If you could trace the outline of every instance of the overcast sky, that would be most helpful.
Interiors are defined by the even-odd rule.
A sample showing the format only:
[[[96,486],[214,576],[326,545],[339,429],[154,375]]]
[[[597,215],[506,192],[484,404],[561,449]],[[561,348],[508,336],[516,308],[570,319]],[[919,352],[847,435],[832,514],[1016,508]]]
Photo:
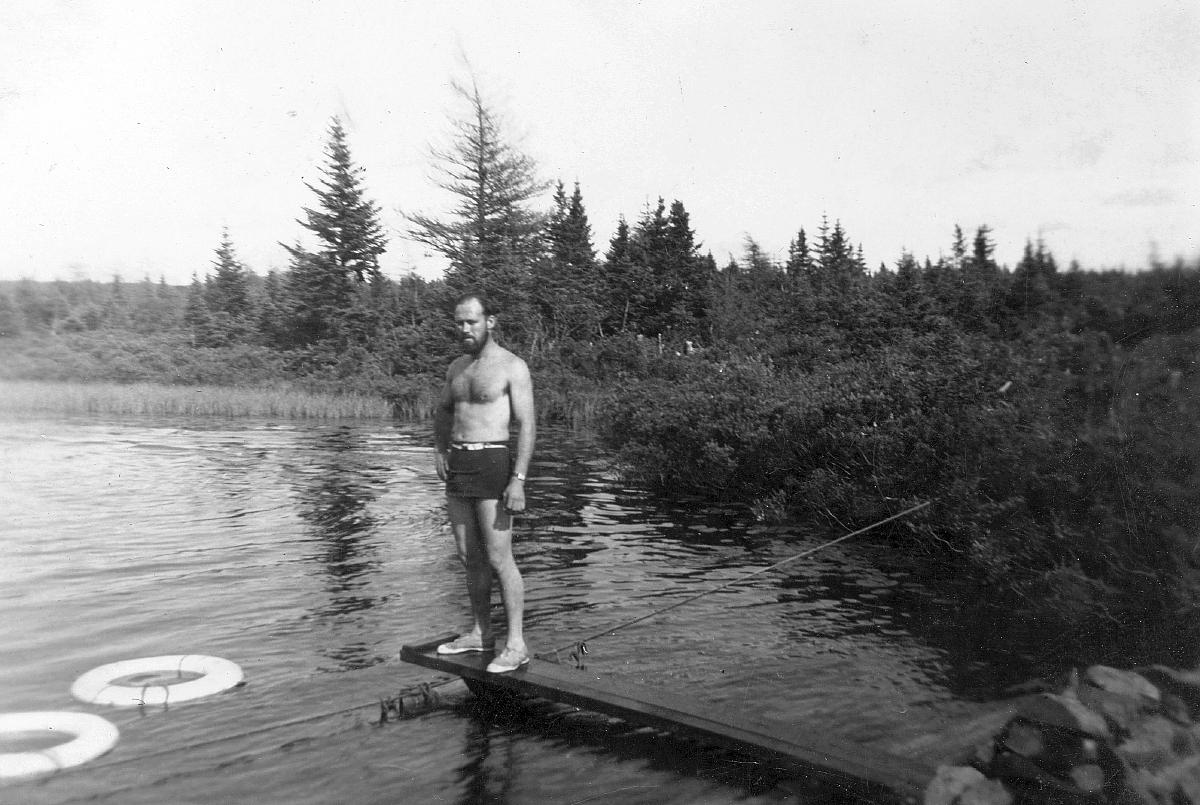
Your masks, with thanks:
[[[580,181],[598,252],[603,253],[620,214],[633,221],[658,197],[683,200],[702,245],[723,264],[748,234],[780,259],[800,227],[814,234],[823,214],[840,221],[872,267],[910,250],[919,258],[948,252],[954,226],[992,226],[1001,263],[1015,264],[1026,238],[1042,237],[1064,267],[1074,257],[1086,268],[1144,266],[1152,249],[1164,259],[1200,255],[1200,6],[1192,0],[1016,0],[1012,2],[689,1],[399,2],[393,0],[152,2],[4,0],[0,14],[0,279],[149,278],[180,284],[208,271],[223,227],[228,227],[241,260],[258,273],[287,266],[282,247],[306,234],[295,220],[314,199],[303,183],[317,180],[331,115],[343,118],[353,155],[392,235],[384,271],[436,273],[441,265],[404,237],[403,211],[440,212],[445,201],[432,184],[429,147],[443,141],[457,104],[449,83],[473,70],[482,90],[548,180]]]

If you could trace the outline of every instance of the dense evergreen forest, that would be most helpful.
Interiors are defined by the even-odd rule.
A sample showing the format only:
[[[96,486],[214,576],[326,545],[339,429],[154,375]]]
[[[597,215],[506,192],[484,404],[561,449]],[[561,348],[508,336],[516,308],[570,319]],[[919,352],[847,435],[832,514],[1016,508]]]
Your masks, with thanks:
[[[997,265],[988,226],[947,233],[947,252],[934,260],[901,253],[892,265],[868,266],[840,220],[800,223],[782,265],[747,236],[742,255],[721,265],[702,248],[683,202],[658,200],[630,222],[622,219],[598,256],[581,188],[542,184],[531,161],[506,140],[495,115],[475,90],[463,90],[467,113],[456,124],[454,145],[435,155],[443,187],[458,205],[441,217],[412,213],[406,235],[448,259],[444,280],[388,279],[377,266],[388,240],[338,120],[330,126],[322,176],[298,222],[312,243],[290,245],[287,270],[258,275],[240,262],[227,232],[188,288],[152,282],[0,282],[0,379],[275,385],[383,394],[406,416],[426,416],[456,344],[450,336],[449,301],[466,288],[487,293],[501,310],[501,340],[531,362],[543,420],[598,428],[629,474],[663,493],[740,503],[765,521],[822,518],[835,528],[859,526],[927,499],[934,504],[878,537],[893,544],[895,560],[1006,606],[1012,628],[1031,626],[1060,634],[1064,651],[1103,651],[1142,658],[1148,646],[1171,646],[1177,661],[1194,659],[1200,600],[1196,360],[1200,346],[1200,264],[1151,265],[1136,273],[1062,268],[1042,242],[1029,242],[1015,267]],[[549,190],[553,200],[548,212],[537,207]]]

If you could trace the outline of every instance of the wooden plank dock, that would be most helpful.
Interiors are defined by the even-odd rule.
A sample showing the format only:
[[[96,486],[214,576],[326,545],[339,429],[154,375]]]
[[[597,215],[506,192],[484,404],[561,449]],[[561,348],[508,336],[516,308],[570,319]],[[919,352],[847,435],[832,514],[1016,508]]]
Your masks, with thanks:
[[[693,699],[630,683],[612,684],[566,666],[532,659],[528,665],[507,674],[488,674],[485,669],[492,654],[437,655],[436,646],[457,636],[449,634],[402,648],[401,660],[461,677],[472,691],[482,696],[493,690],[554,701],[622,719],[637,725],[682,732],[710,744],[761,758],[798,778],[816,778],[839,789],[852,791],[864,801],[882,803],[920,803],[925,788],[936,772],[925,763],[832,738],[817,725],[807,731],[763,722]]]

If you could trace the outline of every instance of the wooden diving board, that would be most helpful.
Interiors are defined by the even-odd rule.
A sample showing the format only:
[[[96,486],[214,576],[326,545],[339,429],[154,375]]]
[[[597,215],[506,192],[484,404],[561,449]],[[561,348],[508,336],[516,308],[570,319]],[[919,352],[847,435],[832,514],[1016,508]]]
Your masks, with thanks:
[[[711,744],[761,758],[799,778],[815,777],[840,789],[847,789],[873,803],[918,803],[936,770],[924,763],[833,738],[817,729],[802,731],[783,724],[767,724],[703,702],[630,683],[610,684],[570,667],[533,659],[525,666],[508,674],[488,674],[485,669],[492,654],[437,655],[435,646],[458,637],[452,633],[401,649],[401,660],[461,677],[473,692],[503,691],[563,703],[637,724],[670,731],[682,731]]]

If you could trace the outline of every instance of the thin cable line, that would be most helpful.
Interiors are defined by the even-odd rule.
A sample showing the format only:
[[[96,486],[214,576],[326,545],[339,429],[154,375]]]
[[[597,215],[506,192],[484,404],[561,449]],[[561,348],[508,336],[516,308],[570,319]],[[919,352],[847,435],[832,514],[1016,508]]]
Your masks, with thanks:
[[[869,525],[765,567],[750,572],[711,588],[646,614],[610,627],[560,648],[534,655],[538,659],[546,660],[552,658],[556,660],[559,652],[597,638],[613,634],[617,631],[644,621],[753,577],[772,570],[862,534],[888,522],[908,515],[928,506],[930,502],[924,501],[903,511],[894,514]]]

